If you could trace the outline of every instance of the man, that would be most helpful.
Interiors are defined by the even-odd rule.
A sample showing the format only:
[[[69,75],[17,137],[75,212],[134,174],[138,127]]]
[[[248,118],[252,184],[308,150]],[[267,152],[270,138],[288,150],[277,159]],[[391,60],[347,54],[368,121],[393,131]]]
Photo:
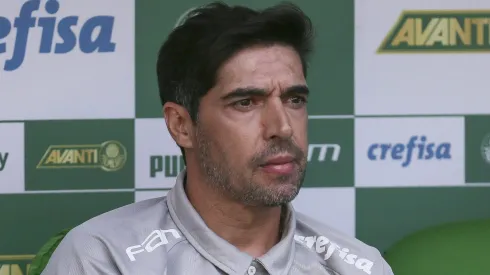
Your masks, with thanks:
[[[394,274],[376,249],[295,211],[290,203],[297,195],[304,179],[306,164],[308,114],[306,104],[309,92],[306,81],[308,57],[311,51],[313,26],[297,6],[282,4],[258,12],[244,7],[214,3],[191,11],[187,17],[170,35],[160,50],[157,66],[159,86],[166,126],[185,157],[186,167],[177,178],[175,186],[166,197],[135,203],[98,216],[73,229],[58,247],[42,275],[120,274],[157,275],[201,274],[210,275],[216,274],[333,275],[383,275]]]

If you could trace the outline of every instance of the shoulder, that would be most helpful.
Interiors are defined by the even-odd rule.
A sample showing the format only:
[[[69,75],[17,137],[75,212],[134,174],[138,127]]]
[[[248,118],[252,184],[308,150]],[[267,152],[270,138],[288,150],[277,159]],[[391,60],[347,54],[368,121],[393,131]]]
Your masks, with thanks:
[[[162,197],[133,203],[120,207],[91,218],[70,230],[63,239],[57,250],[66,250],[77,254],[81,254],[92,251],[114,251],[114,249],[120,250],[132,244],[137,244],[143,240],[154,231],[171,222],[167,209],[166,197]]]
[[[164,218],[168,212],[166,197],[160,197],[158,198],[150,199],[128,204],[101,214],[90,219],[77,226],[89,231],[99,231],[107,229],[115,229],[113,228],[121,229],[121,226],[126,225],[131,225],[131,227],[152,220],[159,220],[157,217]]]
[[[87,274],[73,271],[82,269],[87,270],[96,269],[105,271],[110,274],[123,267],[121,263],[131,262],[135,255],[144,251],[142,243],[151,240],[156,247],[159,241],[158,237],[167,232],[175,238],[169,237],[167,243],[172,242],[173,245],[182,239],[180,233],[176,230],[167,210],[166,198],[162,197],[138,202],[123,206],[94,217],[73,228],[68,232],[54,252],[47,265],[48,274]],[[164,231],[163,228],[171,228]],[[92,274],[101,274],[95,272]]]
[[[295,240],[297,244],[317,254],[327,265],[338,271],[353,267],[360,271],[364,271],[364,274],[391,275],[391,270],[378,249],[361,241],[358,239],[345,233],[302,213],[296,212],[296,225]]]
[[[328,224],[321,222],[309,216],[302,213],[296,212],[296,241],[306,242],[306,238],[316,236],[318,237],[316,239],[321,236],[328,239],[329,243],[334,243],[343,248],[347,248],[351,251],[361,252],[370,256],[374,253],[374,254],[378,254],[377,249],[363,242],[358,239],[343,232],[333,227]]]
[[[83,244],[88,242],[93,244],[102,243],[107,239],[113,237],[118,239],[128,234],[134,234],[142,230],[142,228],[150,228],[158,226],[168,218],[168,214],[166,201],[166,197],[151,199],[133,203],[111,210],[93,217],[80,224],[69,231],[63,240],[63,243],[73,245]]]
[[[108,273],[113,273],[116,271],[116,267],[111,264],[110,255],[107,248],[101,239],[96,236],[93,232],[88,231],[85,227],[77,226],[69,231],[64,237],[52,254],[41,274],[51,275],[74,274],[78,275],[93,274],[100,274],[100,272],[96,272],[95,269],[103,270]]]

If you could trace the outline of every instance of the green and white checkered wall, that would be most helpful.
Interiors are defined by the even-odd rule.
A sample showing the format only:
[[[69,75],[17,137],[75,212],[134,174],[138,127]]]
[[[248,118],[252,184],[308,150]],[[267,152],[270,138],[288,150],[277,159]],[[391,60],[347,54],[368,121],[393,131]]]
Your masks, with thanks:
[[[309,105],[309,166],[305,185],[294,204],[296,208],[384,251],[407,234],[445,222],[490,217],[490,96],[486,65],[490,60],[490,4],[486,0],[468,1],[405,0],[401,1],[374,0],[370,1],[339,0],[310,2],[297,0],[317,27],[316,52],[312,61],[308,82],[313,92]],[[96,215],[129,203],[165,194],[173,184],[175,175],[182,167],[180,152],[167,132],[161,111],[156,83],[155,64],[158,47],[184,12],[207,1],[119,1],[29,1],[0,1],[0,275],[24,275],[30,259],[47,239],[62,229],[74,226]],[[279,1],[228,1],[264,8]],[[25,30],[16,20],[26,25],[30,9],[35,23],[24,38]]]

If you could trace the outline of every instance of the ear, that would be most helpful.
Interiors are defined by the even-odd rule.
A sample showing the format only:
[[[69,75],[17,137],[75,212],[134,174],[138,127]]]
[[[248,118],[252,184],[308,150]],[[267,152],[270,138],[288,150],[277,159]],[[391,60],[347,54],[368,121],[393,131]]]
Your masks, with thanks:
[[[169,132],[172,137],[178,145],[184,148],[192,148],[193,146],[192,138],[193,125],[189,114],[186,109],[182,106],[178,104],[171,102],[166,102],[163,107],[163,113],[167,126]]]

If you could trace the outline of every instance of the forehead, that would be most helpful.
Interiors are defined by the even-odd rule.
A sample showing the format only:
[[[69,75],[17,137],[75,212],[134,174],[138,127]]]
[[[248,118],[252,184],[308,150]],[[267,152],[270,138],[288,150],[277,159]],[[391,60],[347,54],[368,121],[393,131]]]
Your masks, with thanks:
[[[305,84],[301,60],[299,56],[293,48],[280,45],[272,46],[257,46],[245,49],[237,53],[224,63],[218,72],[217,84],[227,90],[240,87],[251,86],[272,90],[278,88],[285,88],[295,85]]]

